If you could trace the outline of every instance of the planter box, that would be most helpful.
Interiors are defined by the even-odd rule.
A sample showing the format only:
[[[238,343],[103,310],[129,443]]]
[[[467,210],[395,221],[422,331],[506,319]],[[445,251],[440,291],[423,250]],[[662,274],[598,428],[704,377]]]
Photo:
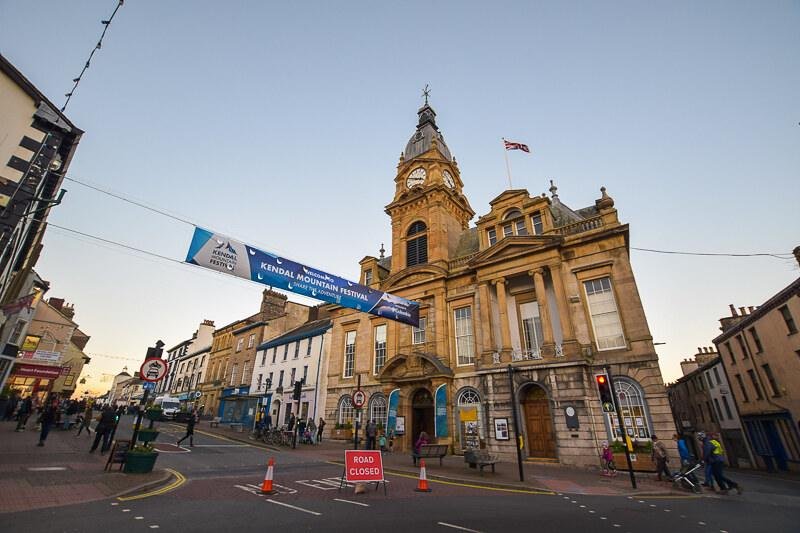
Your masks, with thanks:
[[[649,452],[641,452],[643,453],[631,452],[631,459],[634,472],[656,472],[656,468],[655,464],[652,460]],[[620,471],[628,471],[626,457],[624,452],[613,452],[613,458],[616,468]]]
[[[145,417],[149,420],[154,421],[158,421],[162,420],[163,414],[163,410],[159,409],[149,409],[145,411]]]
[[[155,441],[159,435],[159,431],[155,431],[146,429],[140,429],[138,436],[138,440],[145,443]]]
[[[353,429],[333,429],[329,438],[333,440],[353,440]]]
[[[124,473],[148,473],[152,471],[155,463],[158,456],[158,452],[132,452],[128,451],[126,455],[126,460],[124,468]]]

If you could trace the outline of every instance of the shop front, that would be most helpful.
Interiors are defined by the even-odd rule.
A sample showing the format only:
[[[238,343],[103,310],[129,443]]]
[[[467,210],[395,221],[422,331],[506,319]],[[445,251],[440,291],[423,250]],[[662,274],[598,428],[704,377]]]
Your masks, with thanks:
[[[246,426],[251,426],[254,424],[256,413],[259,407],[259,397],[249,395],[249,387],[223,388],[220,402],[219,415],[222,423],[240,423]]]
[[[54,381],[61,376],[62,371],[60,367],[41,365],[16,363],[12,369],[7,384],[11,389],[20,392],[22,397],[30,396],[42,402],[46,396],[52,389]]]

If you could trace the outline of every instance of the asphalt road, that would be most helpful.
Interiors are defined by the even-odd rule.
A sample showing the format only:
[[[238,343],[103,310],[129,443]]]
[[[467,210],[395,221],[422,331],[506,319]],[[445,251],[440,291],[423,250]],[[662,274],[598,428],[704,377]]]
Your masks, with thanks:
[[[792,532],[800,530],[800,484],[790,480],[777,480],[755,474],[737,478],[747,488],[743,495],[718,496],[714,495],[638,498],[514,492],[430,481],[431,493],[414,492],[418,481],[412,477],[388,474],[387,494],[371,486],[366,494],[356,495],[352,486],[340,487],[341,465],[302,458],[288,450],[275,453],[208,435],[197,434],[192,448],[163,451],[157,465],[178,470],[188,481],[170,492],[140,499],[106,501],[3,516],[3,531],[39,532],[62,531],[88,532],[197,531],[345,531],[391,531],[438,532],[471,531],[494,532],[522,531],[553,532],[623,531],[632,532]],[[275,486],[277,494],[266,496],[259,493],[268,455],[276,457]],[[159,443],[170,443],[183,434],[180,428],[163,424]]]

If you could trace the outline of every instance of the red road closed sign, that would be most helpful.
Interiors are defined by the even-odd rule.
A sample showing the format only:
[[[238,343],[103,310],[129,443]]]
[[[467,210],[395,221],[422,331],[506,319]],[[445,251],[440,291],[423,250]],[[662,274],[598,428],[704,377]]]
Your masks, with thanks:
[[[378,450],[345,450],[345,476],[346,482],[384,482],[384,476],[381,452]]]

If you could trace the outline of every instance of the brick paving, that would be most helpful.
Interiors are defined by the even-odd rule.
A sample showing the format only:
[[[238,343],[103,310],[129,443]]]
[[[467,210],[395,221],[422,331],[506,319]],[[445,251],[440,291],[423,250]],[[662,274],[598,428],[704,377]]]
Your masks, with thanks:
[[[6,513],[88,502],[107,498],[160,482],[166,483],[171,475],[167,472],[158,468],[148,474],[124,474],[116,471],[104,472],[107,456],[100,456],[99,450],[92,454],[88,453],[95,434],[90,437],[84,433],[76,438],[74,431],[51,430],[44,447],[37,447],[39,432],[33,430],[34,424],[30,420],[27,431],[15,432],[16,422],[0,422],[0,513]]]

